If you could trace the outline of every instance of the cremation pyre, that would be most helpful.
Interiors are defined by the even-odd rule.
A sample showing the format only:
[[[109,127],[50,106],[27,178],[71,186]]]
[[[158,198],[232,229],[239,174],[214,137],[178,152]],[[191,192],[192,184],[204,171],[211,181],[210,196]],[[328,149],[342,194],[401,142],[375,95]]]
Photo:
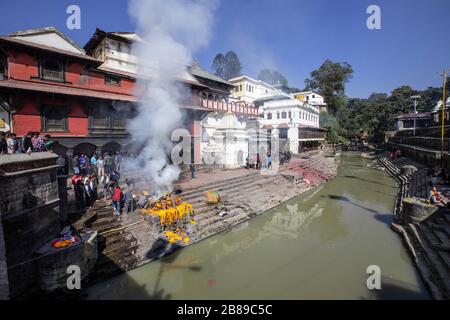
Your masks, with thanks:
[[[145,214],[159,217],[159,223],[163,229],[170,229],[164,233],[170,243],[182,241],[186,244],[188,244],[189,240],[184,231],[184,226],[187,221],[187,218],[193,216],[193,205],[182,201],[181,197],[174,197],[170,194],[168,194],[155,201],[149,201],[145,209],[140,210]],[[190,219],[191,224],[193,220]]]

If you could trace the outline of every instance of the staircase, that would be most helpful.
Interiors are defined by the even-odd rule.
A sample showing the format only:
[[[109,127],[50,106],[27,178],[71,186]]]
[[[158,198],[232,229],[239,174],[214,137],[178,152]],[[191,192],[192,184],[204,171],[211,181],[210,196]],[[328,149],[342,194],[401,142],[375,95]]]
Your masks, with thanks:
[[[138,240],[129,232],[125,229],[121,230],[125,223],[121,218],[113,214],[113,208],[108,205],[107,201],[102,199],[97,201],[92,208],[88,209],[85,214],[85,218],[81,227],[98,231],[98,239],[99,258],[95,266],[93,274],[89,277],[94,281],[97,282],[132,269],[139,259],[135,256],[136,251],[139,246]],[[126,224],[130,224],[144,218],[136,214],[134,217],[127,217]]]

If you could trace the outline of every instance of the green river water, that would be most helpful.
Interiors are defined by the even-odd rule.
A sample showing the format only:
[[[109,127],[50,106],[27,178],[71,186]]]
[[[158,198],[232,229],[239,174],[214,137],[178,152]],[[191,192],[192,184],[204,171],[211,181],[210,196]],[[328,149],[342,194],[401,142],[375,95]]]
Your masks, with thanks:
[[[425,299],[430,298],[421,281],[398,235],[389,228],[396,191],[395,182],[384,172],[372,167],[372,160],[362,159],[358,153],[344,153],[339,157],[338,177],[317,189],[295,198],[255,218],[224,234],[220,234],[177,252],[160,261],[156,261],[94,286],[88,290],[88,299]],[[369,290],[365,282],[369,276],[365,271],[370,264],[381,267],[381,290]]]

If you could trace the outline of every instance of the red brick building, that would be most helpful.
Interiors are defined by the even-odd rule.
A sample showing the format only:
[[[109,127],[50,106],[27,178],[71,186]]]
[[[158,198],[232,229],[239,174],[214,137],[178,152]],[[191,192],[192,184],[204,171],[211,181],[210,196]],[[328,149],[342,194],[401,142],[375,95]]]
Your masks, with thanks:
[[[127,144],[126,119],[133,116],[139,90],[136,80],[136,60],[131,51],[131,46],[134,41],[139,41],[139,37],[132,33],[108,33],[98,29],[83,49],[55,28],[46,28],[23,31],[0,37],[0,111],[7,115],[4,120],[19,137],[30,131],[37,131],[50,134],[57,143],[56,151],[69,157],[78,152],[97,153],[123,149]],[[193,148],[196,163],[201,161],[200,146],[201,129],[200,120],[206,113],[219,110],[257,116],[257,109],[247,105],[229,103],[228,98],[232,85],[226,81],[202,70],[198,65],[187,67],[186,75],[181,75],[179,80],[191,89],[192,95],[190,100],[183,103],[187,116],[184,126],[189,129],[196,139]]]

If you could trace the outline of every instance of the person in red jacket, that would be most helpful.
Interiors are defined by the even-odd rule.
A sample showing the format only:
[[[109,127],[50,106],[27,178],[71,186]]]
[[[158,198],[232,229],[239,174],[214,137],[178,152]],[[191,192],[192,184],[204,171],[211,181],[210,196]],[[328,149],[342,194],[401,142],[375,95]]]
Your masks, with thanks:
[[[122,200],[123,195],[121,189],[119,185],[116,185],[116,187],[113,192],[112,198],[112,202],[114,209],[114,214],[116,215],[120,215],[121,200]]]

